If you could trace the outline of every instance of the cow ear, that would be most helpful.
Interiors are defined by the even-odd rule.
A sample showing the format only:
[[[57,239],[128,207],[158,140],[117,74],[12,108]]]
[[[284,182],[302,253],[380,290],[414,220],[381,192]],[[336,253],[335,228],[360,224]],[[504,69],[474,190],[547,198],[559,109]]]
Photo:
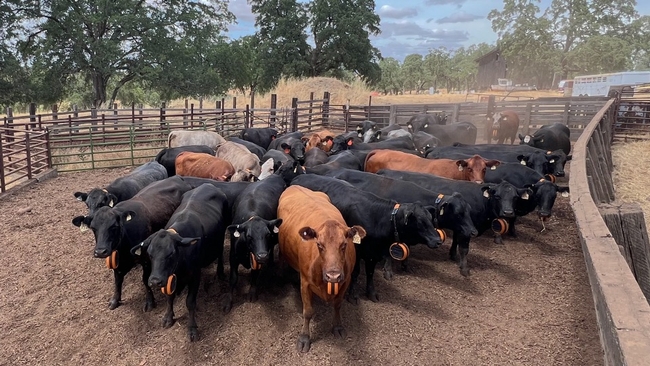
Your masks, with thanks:
[[[375,132],[375,138],[379,140],[380,139],[381,139],[382,132],[379,130]]]
[[[109,193],[108,195],[109,201],[108,206],[112,208],[118,201],[116,196],[112,194]]]
[[[524,155],[519,155],[518,154],[517,159],[522,165],[526,165],[527,161],[527,157]]]
[[[317,238],[317,233],[310,227],[304,227],[299,230],[299,235],[302,237],[303,241],[306,241]]]
[[[285,149],[289,149],[292,147],[286,143],[282,143],[280,146],[281,148],[287,150]]]
[[[79,227],[82,232],[83,232],[89,229],[88,228],[92,220],[92,216],[78,216],[74,218],[73,218],[72,222],[75,226]]]
[[[519,132],[518,137],[519,139],[523,141],[524,140],[524,136],[520,133]]]
[[[491,189],[490,186],[482,186],[481,189],[482,192],[484,197],[489,198],[491,193]]]
[[[362,240],[366,235],[367,234],[364,228],[358,225],[353,225],[355,226],[350,227],[347,233],[346,234],[346,238],[351,238],[353,239],[353,243],[358,244],[362,243],[361,242],[361,238]]]
[[[529,200],[531,194],[532,196],[533,192],[530,188],[526,188],[522,189],[517,189],[519,197],[524,200]]]
[[[305,136],[304,135],[301,139],[301,140],[303,144],[307,144],[310,140],[310,138]]]
[[[274,233],[276,234],[279,233],[279,228],[283,221],[283,219],[277,219],[269,221],[269,230]]]
[[[497,169],[495,168],[501,164],[502,163],[498,160],[487,160],[486,162],[486,166],[491,167],[492,170]]]
[[[568,161],[572,160],[572,155],[567,155],[566,158],[567,162]]]
[[[130,249],[131,254],[135,256],[141,256],[147,249],[152,239],[148,238],[142,242],[134,247]]]
[[[459,171],[463,171],[463,168],[466,167],[467,167],[468,163],[464,160],[457,160],[456,163],[457,166]]]
[[[199,242],[200,238],[201,237],[198,237],[194,238],[182,238],[182,239],[178,244],[179,246],[186,247],[197,244]]]
[[[74,194],[75,198],[79,201],[85,202],[87,198],[87,193],[79,192],[75,192]]]
[[[132,220],[136,215],[134,211],[128,211],[123,213],[122,212],[121,216],[124,221],[124,222],[128,222]]]

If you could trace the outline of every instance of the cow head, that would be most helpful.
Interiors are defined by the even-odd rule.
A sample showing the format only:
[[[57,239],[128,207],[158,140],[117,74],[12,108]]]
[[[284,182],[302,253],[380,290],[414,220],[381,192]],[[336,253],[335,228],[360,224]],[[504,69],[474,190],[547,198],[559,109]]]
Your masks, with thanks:
[[[529,191],[526,189],[518,189],[511,184],[505,181],[498,184],[490,184],[482,186],[481,189],[483,196],[489,200],[489,204],[492,216],[499,217],[511,218],[515,217],[515,203],[524,193]],[[533,194],[529,192],[528,195]]]
[[[549,173],[559,177],[565,176],[565,170],[564,172],[566,162],[571,160],[572,155],[566,155],[563,150],[559,149],[554,151],[547,151],[546,156],[548,166],[545,173]]]
[[[464,180],[472,181],[481,184],[484,182],[485,174],[487,168],[496,168],[496,166],[500,165],[500,161],[496,160],[487,160],[478,155],[474,155],[473,157],[463,160],[457,160],[456,164],[459,170],[464,172]]]
[[[376,142],[380,140],[382,132],[380,130],[370,129],[369,129],[362,135],[362,139],[364,143]]]
[[[75,192],[74,195],[77,200],[84,202],[87,206],[89,210],[88,216],[92,216],[98,208],[106,206],[111,207],[118,203],[117,197],[106,190],[107,189],[93,188],[90,192],[86,193],[80,192]]]
[[[124,237],[127,223],[133,220],[136,214],[132,211],[126,211],[124,212],[105,206],[98,209],[93,216],[81,216],[75,217],[72,221],[73,224],[83,229],[90,228],[95,236],[95,243],[94,256],[97,258],[105,258],[111,255],[115,251],[119,249]]]
[[[283,164],[276,170],[274,174],[280,175],[283,179],[288,186],[292,180],[297,176],[305,173],[305,169],[299,162],[295,161],[288,161]]]
[[[530,146],[534,146],[533,137],[533,136],[528,134],[526,135],[518,134],[518,136],[520,140],[520,145],[524,145],[525,144]]]
[[[528,154],[517,155],[517,160],[523,165],[525,165],[539,173],[543,175],[549,173],[553,173],[553,170],[550,170],[549,164],[549,160],[543,152],[539,151],[535,151],[535,152]]]
[[[433,217],[437,227],[450,229],[461,234],[464,238],[474,237],[478,235],[478,231],[474,225],[470,214],[472,209],[460,193],[455,192],[451,195],[439,195],[433,206],[426,206]]]
[[[264,162],[261,166],[261,172],[259,176],[259,180],[262,180],[273,174],[275,170],[274,169],[274,158],[270,158]]]
[[[257,269],[268,262],[272,256],[273,247],[277,242],[277,234],[279,231],[279,227],[282,223],[282,219],[266,220],[257,216],[253,216],[248,220],[240,224],[231,225],[227,228],[231,235],[231,243],[233,243],[233,248],[241,248],[243,245],[251,255],[251,269]]]
[[[436,124],[441,125],[446,125],[447,123],[448,118],[448,114],[444,113],[435,113],[433,116],[433,118]]]
[[[230,179],[231,182],[238,182],[243,181],[254,182],[258,180],[258,179],[250,169],[240,169],[231,176]]]
[[[312,149],[315,148],[321,148],[323,142],[321,138],[318,134],[315,133],[311,135],[306,142],[305,147],[305,152],[307,152]]]
[[[323,224],[316,228],[306,227],[301,228],[298,233],[305,243],[305,245],[316,245],[322,265],[322,277],[324,282],[333,283],[341,283],[349,274],[345,274],[346,258],[346,251],[355,250],[354,243],[363,239],[366,235],[365,229],[357,225],[351,227],[347,227],[334,220],[327,220]]]
[[[181,260],[183,254],[179,252],[180,248],[193,246],[200,242],[201,237],[189,238],[183,238],[173,229],[162,229],[151,235],[144,241],[131,249],[131,254],[137,257],[143,256],[145,252],[151,261],[151,273],[148,279],[148,285],[152,288],[160,288],[167,295],[171,295],[175,290],[175,273]]]
[[[433,217],[429,210],[424,207],[420,202],[414,203],[406,203],[400,204],[394,216],[394,218],[400,240],[409,245],[420,243],[425,243],[428,247],[433,249],[438,247],[442,244],[443,240],[433,224]]]
[[[430,125],[437,124],[434,118],[431,114],[418,114],[411,117],[407,123],[407,127],[409,132],[413,134],[419,131],[424,131],[428,129]]]
[[[551,216],[554,203],[558,193],[568,194],[570,188],[566,187],[561,187],[546,179],[542,179],[534,184],[526,185],[526,188],[532,190],[535,207],[539,217],[544,220]]]
[[[281,147],[285,153],[289,154],[292,158],[299,162],[304,163],[305,155],[305,146],[301,140],[296,139],[288,143],[285,142],[281,144]]]
[[[375,122],[367,120],[357,124],[356,130],[358,138],[364,138],[365,133],[370,130],[375,131],[377,131],[378,128]]]

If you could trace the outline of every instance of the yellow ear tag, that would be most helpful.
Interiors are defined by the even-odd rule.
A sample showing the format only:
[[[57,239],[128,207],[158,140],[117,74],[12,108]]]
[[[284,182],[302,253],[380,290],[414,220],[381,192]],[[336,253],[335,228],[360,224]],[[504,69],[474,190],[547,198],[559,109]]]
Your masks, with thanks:
[[[80,227],[80,231],[83,232],[87,231],[88,230],[88,226],[84,223],[81,223]]]
[[[458,169],[459,171],[463,171],[463,166],[462,165],[458,165]]]
[[[520,163],[522,165],[526,165],[526,161],[525,160],[521,160]]]
[[[356,233],[353,238],[353,243],[356,244],[360,244],[361,242],[361,238],[359,234],[357,233]]]
[[[498,168],[494,165],[492,166],[491,166],[490,170],[495,170]]]
[[[561,196],[565,198],[569,197],[569,192],[565,192],[567,191],[563,192],[562,191]]]

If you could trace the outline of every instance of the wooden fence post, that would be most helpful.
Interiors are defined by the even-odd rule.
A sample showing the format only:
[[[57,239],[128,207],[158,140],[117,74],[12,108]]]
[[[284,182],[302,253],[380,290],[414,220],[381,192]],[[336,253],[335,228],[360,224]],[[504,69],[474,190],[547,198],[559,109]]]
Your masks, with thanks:
[[[248,128],[251,127],[250,110],[250,106],[247,104],[245,108],[244,115],[244,128]]]
[[[14,140],[11,136],[15,135],[14,134],[13,127],[13,111],[11,107],[7,107],[6,110],[7,117],[5,118],[3,127],[6,128],[10,129],[10,131],[6,131],[6,139],[7,143],[15,141]]]
[[[52,112],[52,118],[53,120],[57,120],[58,118],[58,105],[56,104],[52,104],[51,108]]]
[[[389,119],[389,125],[392,125],[397,123],[396,118],[397,108],[398,107],[394,104],[390,106]]]
[[[233,107],[231,108],[236,109],[237,107],[236,108],[237,103],[237,98],[235,97],[233,97]]]
[[[161,105],[160,112],[160,129],[164,129],[165,114],[166,102],[163,101]]]
[[[5,181],[5,176],[4,171],[5,173],[4,165],[3,148],[3,144],[1,136],[1,131],[0,133],[0,183],[0,192],[5,192],[6,188]]]
[[[370,120],[371,120],[372,101],[372,95],[369,95],[368,104],[368,108],[367,119]]]
[[[329,128],[329,112],[330,98],[330,94],[327,90],[326,92],[325,90],[323,98],[322,111],[323,111],[322,115],[323,127],[325,128]]]
[[[255,99],[255,93],[253,92],[251,92],[250,99],[250,107],[249,114],[250,112],[249,121],[249,127],[253,128],[254,119]]]
[[[277,94],[271,94],[271,102],[270,109],[271,107],[269,123],[269,127],[274,128],[275,128],[276,118],[277,98]]]
[[[531,120],[532,108],[532,103],[528,102],[527,104],[526,102],[526,107],[524,115],[524,122],[522,130],[524,135],[530,134],[529,133],[530,124]]]
[[[114,125],[114,130],[118,130],[117,124],[119,123],[118,120],[118,105],[119,104],[115,103],[113,105],[113,116],[115,116]]]
[[[456,105],[455,103],[452,113],[452,121],[453,123],[457,123],[459,118],[460,110],[460,105],[458,102]]]
[[[78,118],[78,107],[75,103],[73,106],[73,116],[74,118]]]
[[[30,129],[35,129],[36,127],[36,104],[34,103],[30,103],[29,108]]]
[[[292,102],[291,109],[292,107],[291,125],[291,132],[293,132],[297,131],[298,125],[298,107],[297,109],[298,103],[298,98],[294,97],[293,99],[292,97]]]
[[[313,108],[314,92],[310,92],[309,113],[308,111],[308,122],[309,130],[311,130],[312,118]],[[323,121],[321,121],[321,126],[323,123]]]
[[[30,140],[29,135],[30,137],[30,132],[25,131],[25,149],[26,157],[27,171],[27,175],[28,179],[32,179],[32,166],[31,157]]]
[[[199,113],[202,113],[203,111],[203,97],[199,97]]]
[[[618,205],[609,204],[600,206],[599,209],[604,221],[619,247],[619,249],[626,260],[632,272],[648,302],[650,302],[650,243],[642,209],[637,203],[625,203]]]
[[[487,116],[493,115],[495,111],[495,96],[491,94],[488,98],[487,108],[486,115]],[[492,123],[486,119],[485,120],[485,126],[486,134],[485,136],[487,144],[490,144],[492,140]]]

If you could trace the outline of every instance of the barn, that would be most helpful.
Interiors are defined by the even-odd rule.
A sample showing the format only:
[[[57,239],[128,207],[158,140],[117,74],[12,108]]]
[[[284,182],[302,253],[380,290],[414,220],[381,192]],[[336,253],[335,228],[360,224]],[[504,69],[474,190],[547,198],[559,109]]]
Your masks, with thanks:
[[[477,83],[477,88],[480,90],[484,90],[489,89],[491,85],[498,84],[498,78],[507,78],[507,61],[502,57],[500,48],[494,48],[494,49],[475,60],[478,64]]]

